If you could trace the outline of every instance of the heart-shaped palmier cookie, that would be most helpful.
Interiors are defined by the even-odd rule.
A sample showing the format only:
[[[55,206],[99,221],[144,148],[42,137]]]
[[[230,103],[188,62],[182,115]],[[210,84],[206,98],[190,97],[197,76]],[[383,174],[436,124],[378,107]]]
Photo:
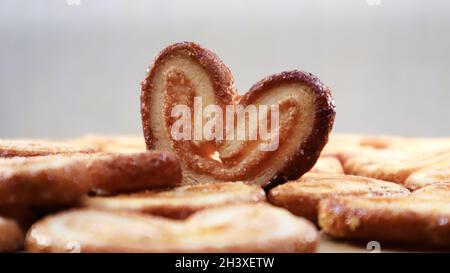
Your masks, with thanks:
[[[147,148],[175,152],[181,162],[185,184],[201,182],[241,181],[254,183],[268,187],[299,177],[314,165],[328,139],[328,135],[332,127],[335,114],[335,107],[328,87],[312,74],[299,71],[284,72],[267,77],[254,85],[245,95],[239,96],[234,86],[233,78],[229,70],[214,53],[194,43],[185,42],[172,45],[166,48],[159,54],[142,84],[141,103],[142,121]]]

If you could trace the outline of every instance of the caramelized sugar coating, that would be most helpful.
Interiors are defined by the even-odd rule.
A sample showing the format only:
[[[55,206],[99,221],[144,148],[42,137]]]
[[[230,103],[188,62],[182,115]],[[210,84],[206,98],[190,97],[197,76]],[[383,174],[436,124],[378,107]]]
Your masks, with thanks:
[[[296,215],[304,217],[316,223],[317,223],[318,204],[322,200],[334,196],[405,196],[409,194],[408,190],[402,186],[394,183],[359,176],[332,174],[312,174],[306,174],[296,181],[292,181],[276,187],[269,192],[268,198],[270,202],[278,206],[284,207]]]
[[[88,167],[88,171],[92,177],[92,190],[98,194],[113,194],[159,188],[175,186],[179,185],[182,179],[180,166],[177,159],[173,155],[166,152],[152,151],[147,152],[118,154],[102,154],[96,159],[91,161]]]
[[[2,217],[10,219],[15,221],[23,230],[27,230],[31,225],[34,222],[39,218],[36,214],[33,210],[33,209],[25,205],[17,204],[3,204],[1,205],[0,206],[0,217]]]
[[[185,42],[172,45],[164,49],[155,60],[142,84],[141,103],[141,112],[145,139],[148,149],[154,149],[174,152],[181,161],[185,183],[236,181],[249,182],[269,187],[290,179],[296,179],[311,168],[317,160],[322,149],[326,143],[334,120],[335,112],[329,88],[313,75],[305,72],[293,71],[272,75],[255,84],[244,96],[239,96],[234,88],[232,75],[229,70],[214,53],[194,43]],[[214,103],[224,109],[226,105],[278,105],[280,110],[279,145],[277,149],[272,151],[262,151],[259,144],[268,144],[261,139],[250,141],[237,140],[217,141],[193,140],[175,141],[171,135],[171,128],[175,121],[171,116],[172,111],[176,105],[187,105],[193,113],[194,97],[201,97],[203,107]],[[218,158],[213,158],[213,154],[218,154]]]
[[[256,185],[250,185],[239,182],[212,183],[182,186],[163,190],[155,190],[109,197],[88,197],[83,200],[82,205],[87,207],[100,209],[130,211],[134,211],[178,219],[183,219],[196,212],[203,209],[228,205],[254,203],[265,201],[266,197],[265,193],[261,187]]]
[[[99,153],[91,154],[57,155],[29,157],[20,157],[0,159],[0,204],[22,204],[38,206],[45,206],[66,205],[75,203],[88,192],[92,190],[101,193],[113,193],[125,191],[148,189],[178,185],[181,181],[181,171],[176,159],[171,155],[161,152],[147,152],[135,154],[103,154]]]
[[[287,211],[265,204],[230,206],[203,210],[194,214],[185,220],[175,220],[147,215],[108,211],[83,209],[70,211],[47,217],[34,225],[28,233],[26,242],[27,250],[33,252],[67,252],[74,251],[89,252],[311,252],[315,250],[318,238],[316,228],[306,220],[294,216]]]
[[[0,159],[0,204],[18,204],[44,206],[73,204],[89,191],[91,186],[90,184],[91,180],[89,176],[86,172],[89,156],[84,154],[77,154],[75,155],[56,155],[29,157],[20,157]]]
[[[422,188],[406,197],[344,197],[328,198],[319,203],[319,223],[326,234],[340,238],[374,240],[415,244],[446,246],[450,246],[450,186],[445,184],[438,184]]]
[[[21,229],[18,224],[14,221],[6,218],[0,217],[0,252],[11,252],[16,250],[23,246],[24,239],[24,235]]]

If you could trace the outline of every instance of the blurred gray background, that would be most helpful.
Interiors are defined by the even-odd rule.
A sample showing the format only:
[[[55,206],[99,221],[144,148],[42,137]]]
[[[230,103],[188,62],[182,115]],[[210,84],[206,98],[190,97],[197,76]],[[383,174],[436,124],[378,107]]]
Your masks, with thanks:
[[[76,0],[2,0],[0,6],[0,137],[70,137],[87,133],[128,134],[141,133],[139,106],[140,83],[155,54],[170,43],[186,40],[198,42],[216,52],[233,71],[237,88],[243,93],[255,82],[267,75],[285,70],[300,69],[314,73],[333,89],[337,108],[335,131],[430,136],[450,135],[450,1],[400,0],[296,1],[228,0],[164,0],[158,1],[82,0],[79,6]]]

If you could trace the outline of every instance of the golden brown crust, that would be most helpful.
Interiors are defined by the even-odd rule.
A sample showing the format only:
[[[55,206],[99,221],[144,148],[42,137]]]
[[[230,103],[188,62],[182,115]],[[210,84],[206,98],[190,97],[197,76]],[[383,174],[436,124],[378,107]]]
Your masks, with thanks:
[[[419,170],[441,164],[444,162],[450,162],[450,151],[426,152],[403,152],[392,150],[386,150],[382,151],[378,151],[352,157],[344,163],[344,171],[349,174],[364,176],[404,184],[406,179],[413,173]]]
[[[254,203],[266,201],[265,193],[262,188],[256,185],[250,185],[240,182],[212,183],[183,186],[170,189],[148,191],[110,197],[86,197],[80,205],[92,208],[112,210],[131,211],[145,213],[177,219],[183,219],[196,212],[204,209],[228,205]]]
[[[313,168],[307,173],[318,173],[339,174],[344,174],[344,171],[342,166],[338,158],[330,156],[320,156]]]
[[[313,225],[305,220],[298,218],[283,210],[264,204],[220,207],[201,211],[192,215],[184,221],[174,220],[146,215],[94,210],[75,210],[48,217],[35,224],[28,233],[26,243],[27,250],[33,252],[67,252],[73,250],[74,244],[80,252],[311,252],[315,250],[317,242],[317,232]]]
[[[177,43],[167,47],[156,57],[153,64],[148,70],[146,78],[142,83],[141,102],[141,111],[144,136],[146,144],[149,149],[153,147],[156,140],[151,129],[151,118],[149,115],[148,102],[150,98],[152,86],[152,79],[157,71],[158,66],[162,64],[166,58],[170,57],[176,54],[180,54],[190,56],[199,62],[202,67],[210,73],[210,78],[218,98],[218,103],[222,102],[225,104],[231,104],[237,101],[237,95],[235,91],[233,78],[230,71],[214,53],[194,43],[186,42],[181,43]]]
[[[308,173],[296,181],[292,181],[276,187],[271,190],[268,195],[270,202],[278,206],[284,207],[296,215],[304,217],[317,224],[317,213],[319,201],[332,196],[404,196],[409,194],[409,191],[403,186],[388,182],[359,176],[332,174],[320,174]]]
[[[267,186],[271,183],[283,182],[288,179],[295,179],[307,171],[313,166],[326,142],[334,120],[334,106],[329,89],[311,74],[299,71],[285,72],[267,77],[256,84],[244,96],[239,97],[233,85],[233,79],[229,70],[214,53],[193,43],[185,42],[172,45],[163,50],[156,59],[142,84],[141,103],[141,112],[145,139],[148,149],[155,149],[175,151],[181,161],[186,183],[230,181],[245,181]],[[271,152],[256,152],[256,145],[246,147],[242,153],[234,154],[231,158],[221,157],[222,161],[209,158],[211,150],[217,150],[221,156],[223,142],[211,147],[211,143],[201,143],[200,147],[188,141],[173,141],[167,132],[171,121],[169,115],[171,106],[182,103],[190,106],[193,98],[200,89],[195,82],[198,75],[191,77],[185,75],[194,72],[206,74],[209,80],[201,81],[202,85],[211,85],[213,102],[222,107],[238,103],[244,106],[256,103],[265,96],[276,98],[271,92],[277,88],[297,88],[298,93],[292,92],[296,96],[309,98],[297,101],[291,96],[281,98],[280,105],[290,111],[281,112],[281,121],[280,146],[286,146]],[[303,128],[299,136],[287,139],[290,129],[302,127],[295,121],[299,119],[300,111],[307,111],[297,105],[303,103],[312,109],[304,117],[310,116],[311,124]],[[164,104],[163,110],[155,112],[158,117],[150,113],[155,110],[155,104]],[[156,124],[164,124],[156,129],[152,127]],[[274,161],[282,163],[274,168]],[[187,63],[192,66],[183,71]],[[166,63],[170,63],[169,68],[165,68]],[[159,98],[157,102],[153,101],[155,97]],[[180,61],[179,68],[175,61]]]
[[[14,203],[41,206],[48,206],[73,204],[91,190],[102,193],[112,193],[124,191],[149,189],[176,185],[181,182],[181,171],[175,158],[167,153],[159,152],[145,152],[136,154],[105,154],[101,153],[89,154],[61,155],[42,156],[22,158],[12,158],[0,159],[0,204]]]
[[[166,152],[153,151],[130,154],[108,154],[100,156],[97,160],[90,161],[87,172],[93,177],[92,184],[92,190],[99,194],[110,194],[175,186],[181,184],[181,170],[177,160],[174,156]]]
[[[5,204],[12,203],[42,206],[71,204],[75,202],[82,196],[89,191],[91,179],[86,179],[86,162],[90,157],[87,155],[79,154],[77,155],[59,155],[41,156],[21,158],[12,158],[0,159],[0,203]]]
[[[420,199],[412,196],[408,197],[389,198],[383,197],[339,197],[322,200],[319,205],[319,223],[324,232],[334,237],[352,239],[359,239],[416,244],[446,246],[450,246],[450,202],[432,201],[429,199]]]
[[[24,240],[24,235],[18,224],[15,221],[1,217],[0,218],[0,252],[11,252],[16,250],[23,246]]]
[[[0,140],[0,158],[5,157],[23,157],[40,156],[58,154],[90,153],[95,152],[89,147],[85,146],[66,143],[54,142],[49,141],[27,140]]]
[[[31,225],[32,223],[38,219],[38,217],[34,211],[30,208],[26,206],[18,204],[3,204],[1,205],[0,206],[0,217],[11,219],[17,222],[23,230],[27,230]]]

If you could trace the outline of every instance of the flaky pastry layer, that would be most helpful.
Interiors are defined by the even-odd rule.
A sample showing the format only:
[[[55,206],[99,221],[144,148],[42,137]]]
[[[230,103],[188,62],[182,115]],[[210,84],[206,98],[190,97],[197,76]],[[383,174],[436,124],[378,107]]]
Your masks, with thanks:
[[[182,221],[140,214],[93,210],[74,210],[47,217],[34,225],[28,233],[26,243],[27,250],[33,252],[69,252],[73,251],[86,252],[309,252],[314,251],[317,241],[317,232],[314,226],[306,220],[296,217],[284,210],[263,204],[253,205],[230,206],[203,210]]]

